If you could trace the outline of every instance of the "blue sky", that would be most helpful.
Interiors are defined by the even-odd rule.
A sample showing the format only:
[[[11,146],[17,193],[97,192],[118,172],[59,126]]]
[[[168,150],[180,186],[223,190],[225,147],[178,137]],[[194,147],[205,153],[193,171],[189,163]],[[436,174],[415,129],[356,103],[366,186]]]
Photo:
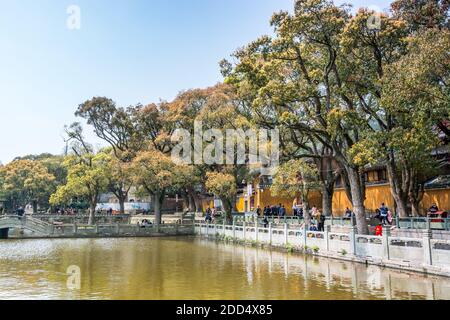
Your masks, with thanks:
[[[17,156],[47,152],[58,154],[63,150],[63,126],[77,120],[73,115],[77,105],[94,96],[106,96],[112,98],[120,105],[125,106],[139,102],[145,104],[163,99],[170,100],[182,89],[211,86],[221,80],[218,62],[232,53],[236,49],[261,35],[270,33],[271,29],[268,22],[273,12],[292,7],[293,0],[54,0],[0,0],[0,42],[0,161],[5,164]],[[69,30],[66,25],[68,15],[66,11],[70,5],[78,5],[81,10],[81,30]],[[382,9],[388,7],[389,1],[349,0],[355,7],[366,6],[377,6]],[[99,143],[91,132],[87,132],[89,139],[95,143]]]

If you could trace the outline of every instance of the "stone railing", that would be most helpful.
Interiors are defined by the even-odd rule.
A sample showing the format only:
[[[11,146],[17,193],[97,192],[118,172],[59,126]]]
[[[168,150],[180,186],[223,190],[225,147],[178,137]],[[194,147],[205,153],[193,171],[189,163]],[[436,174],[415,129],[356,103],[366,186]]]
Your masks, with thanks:
[[[277,247],[288,247],[317,255],[402,269],[446,276],[450,276],[450,241],[431,239],[430,231],[423,231],[423,238],[409,238],[391,237],[388,229],[384,230],[382,237],[357,235],[353,227],[349,233],[340,233],[330,232],[329,226],[325,232],[306,231],[301,228],[293,228],[287,224],[275,227],[270,224],[266,229],[260,225],[243,222],[240,226],[236,222],[232,225],[196,223],[195,230],[197,235],[212,237],[221,236],[227,239],[269,245]]]
[[[103,237],[134,237],[157,236],[167,236],[190,235],[194,235],[194,228],[193,224],[166,224],[146,226],[145,228],[137,225],[123,224],[118,223],[114,224],[97,224],[93,225],[81,224],[47,224],[38,220],[32,221],[28,218],[26,223],[9,224],[4,226],[13,229],[9,236],[11,238],[77,238],[90,237],[94,238]]]
[[[392,224],[399,229],[420,230],[435,230],[450,231],[450,218],[432,218],[420,217],[398,218],[398,217],[393,220]],[[292,216],[279,217],[275,216],[270,216],[266,219],[274,225],[281,225],[285,224],[294,225],[300,225],[304,223],[304,219],[302,217]],[[356,223],[354,218],[346,217],[336,217],[332,216],[330,217],[326,217],[325,225],[335,226],[350,227]],[[234,216],[234,220],[236,224],[241,225],[245,222],[248,223],[255,223],[256,219],[260,224],[263,224],[263,218],[248,214],[244,215]],[[368,223],[373,221],[373,224],[377,224],[378,220],[373,217],[368,216],[367,219]],[[197,217],[195,221],[199,223],[204,222],[204,218]],[[311,220],[315,223],[314,219]],[[221,221],[221,219],[215,219]]]
[[[144,228],[137,225],[126,225],[117,223],[115,224],[78,225],[76,224],[70,225],[59,225],[61,226],[54,225],[49,235],[51,237],[127,237],[125,236],[133,237],[157,235],[192,235],[194,232],[192,225],[169,224],[155,225],[149,226]]]
[[[65,215],[58,215],[54,214],[50,215],[46,214],[35,214],[26,216],[29,217],[51,223],[58,222],[68,224],[78,223],[79,224],[87,224],[89,220],[89,214]],[[94,216],[96,223],[106,223],[104,224],[113,223],[121,223],[126,224],[130,223],[130,215],[115,215],[101,214],[97,214]]]

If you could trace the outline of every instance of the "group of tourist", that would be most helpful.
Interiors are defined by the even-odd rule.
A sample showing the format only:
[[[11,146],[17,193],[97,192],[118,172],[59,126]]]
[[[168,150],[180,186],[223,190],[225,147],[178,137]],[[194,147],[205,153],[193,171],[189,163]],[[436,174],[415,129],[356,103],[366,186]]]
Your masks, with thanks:
[[[145,228],[152,227],[153,225],[151,221],[147,219],[145,219],[140,222],[138,222],[138,226],[141,228]]]
[[[284,217],[287,215],[287,211],[285,207],[285,206],[280,203],[279,205],[265,206],[263,211],[260,206],[257,207],[256,212],[256,213],[259,218],[262,214],[265,217]]]
[[[260,207],[257,208],[256,211],[257,216],[260,217],[262,212],[264,217],[263,222],[266,228],[269,222],[267,217],[276,217],[281,218],[286,217],[287,214],[285,206],[281,204],[277,206],[273,205],[264,207],[263,212]],[[324,214],[315,206],[313,206],[310,211],[311,216],[315,221],[315,223],[313,222],[310,227],[310,231],[324,231],[326,218]],[[296,210],[295,211],[293,207],[293,212],[294,216],[303,217],[303,209],[296,206],[294,206]]]
[[[74,208],[70,208],[66,209],[62,208],[57,208],[56,213],[59,215],[74,215],[78,214],[78,210]]]
[[[216,208],[212,208],[208,207],[205,213],[205,222],[212,223],[217,213]]]

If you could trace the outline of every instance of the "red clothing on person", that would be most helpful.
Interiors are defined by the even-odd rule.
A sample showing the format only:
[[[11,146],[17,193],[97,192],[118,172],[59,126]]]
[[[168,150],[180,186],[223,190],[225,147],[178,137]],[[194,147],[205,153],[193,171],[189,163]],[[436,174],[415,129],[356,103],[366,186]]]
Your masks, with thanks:
[[[378,225],[375,229],[375,235],[378,236],[382,236],[383,227],[379,225],[379,227]]]

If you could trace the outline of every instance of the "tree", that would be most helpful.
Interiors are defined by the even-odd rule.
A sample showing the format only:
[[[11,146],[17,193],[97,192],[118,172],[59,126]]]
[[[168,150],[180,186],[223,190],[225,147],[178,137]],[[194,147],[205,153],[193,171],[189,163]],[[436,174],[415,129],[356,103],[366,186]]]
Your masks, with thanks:
[[[206,189],[211,193],[215,195],[220,198],[224,207],[225,212],[227,221],[232,221],[232,213],[235,206],[237,191],[237,183],[236,179],[234,175],[228,173],[214,172],[208,172],[206,175]]]
[[[354,72],[351,81],[346,81],[346,85],[354,91],[359,99],[359,112],[361,118],[366,117],[367,121],[360,133],[360,140],[350,149],[354,162],[360,165],[382,163],[386,165],[392,194],[399,214],[402,218],[409,215],[409,203],[413,203],[414,214],[418,214],[419,190],[420,186],[419,177],[425,178],[424,170],[429,166],[432,149],[437,146],[437,137],[432,128],[443,119],[448,111],[448,93],[439,81],[447,76],[445,68],[441,68],[438,76],[432,69],[449,63],[445,53],[449,51],[437,37],[449,38],[445,31],[434,31],[436,38],[429,37],[423,42],[420,53],[412,45],[407,46],[408,42],[415,42],[422,37],[422,32],[416,32],[410,36],[408,27],[403,20],[393,19],[384,15],[381,16],[381,30],[373,31],[368,28],[367,21],[374,12],[362,9],[346,26],[341,43],[349,56],[349,65]],[[422,104],[423,99],[431,99],[431,97],[440,97],[440,101],[434,99],[433,103]],[[417,95],[415,100],[408,99],[410,94]],[[414,94],[408,87],[415,83]],[[442,45],[434,47],[433,39]],[[425,61],[430,63],[429,68],[424,65]],[[429,84],[434,85],[432,91]]]
[[[423,185],[430,174],[438,168],[440,164],[430,156],[433,150],[441,145],[436,129],[436,124],[442,124],[444,119],[449,117],[450,107],[450,62],[448,58],[448,52],[450,52],[450,31],[445,30],[430,29],[419,33],[409,39],[408,46],[408,53],[387,68],[383,80],[383,93],[382,104],[395,120],[397,124],[388,138],[388,142],[398,160],[404,189],[403,194],[411,205],[413,215],[419,215],[419,204],[423,196]]]
[[[202,190],[207,191],[206,182],[208,173],[231,174],[237,182],[245,180],[248,176],[248,170],[249,158],[238,159],[238,149],[234,145],[227,150],[229,143],[234,144],[236,136],[227,136],[227,130],[236,130],[240,129],[242,134],[253,127],[249,119],[243,111],[243,101],[236,93],[233,87],[225,84],[220,84],[206,89],[195,89],[180,93],[174,101],[168,104],[166,120],[172,124],[172,129],[184,129],[191,133],[191,138],[195,133],[195,123],[201,126],[201,150],[202,162],[194,165],[198,183],[194,185],[187,186],[188,197],[194,201],[197,212],[201,210],[201,205],[196,190],[200,186]],[[229,214],[236,210],[236,204],[234,200],[230,204]],[[250,139],[245,139],[244,148],[249,151]],[[224,206],[228,206],[228,200],[224,200]],[[194,163],[194,153],[192,153],[192,163]],[[194,141],[192,140],[190,146],[194,147]]]
[[[137,127],[135,116],[142,107],[141,105],[131,106],[126,109],[117,107],[114,101],[105,97],[95,97],[90,100],[85,101],[84,103],[80,104],[75,114],[77,116],[86,119],[88,124],[93,126],[95,134],[100,138],[108,143],[112,148],[115,155],[125,162],[129,161],[133,158],[135,153],[141,149],[146,143]]]
[[[342,31],[350,19],[349,9],[344,6],[337,7],[331,1],[309,0],[297,0],[294,13],[282,12],[275,14],[272,19],[272,25],[275,30],[274,38],[264,36],[233,54],[237,61],[234,66],[230,63],[221,62],[227,78],[226,82],[235,85],[241,93],[252,101],[253,113],[270,126],[280,125],[312,138],[318,146],[324,146],[331,150],[334,158],[345,172],[345,176],[348,182],[359,234],[368,234],[364,203],[365,195],[364,170],[349,158],[348,152],[359,139],[360,132],[366,121],[357,113],[358,97],[344,84],[353,71],[348,66],[348,57],[341,48]]]
[[[67,204],[75,197],[83,197],[87,199],[89,204],[89,224],[92,225],[95,221],[95,212],[101,193],[106,191],[108,186],[108,156],[104,153],[92,154],[94,153],[82,153],[84,154],[71,155],[67,157],[64,163],[68,170],[67,184],[59,186],[54,194],[50,198],[51,205]]]
[[[36,213],[38,209],[38,204],[44,202],[48,199],[48,195],[52,190],[55,178],[41,162],[30,160],[16,160],[0,168],[0,175],[2,183],[2,190],[5,195],[10,198],[14,208],[18,205],[24,206],[31,203],[33,207],[33,212]]]
[[[210,95],[214,93],[214,87],[212,88],[187,90],[178,94],[176,98],[167,105],[167,110],[165,118],[167,122],[172,124],[172,130],[181,129],[189,131],[192,137],[194,133],[194,124],[205,107],[209,100],[208,99]],[[205,190],[204,182],[206,178],[207,166],[200,164],[196,164],[194,167],[197,183],[187,185],[185,191],[182,193],[188,206],[190,211],[201,212],[202,210],[202,205],[198,190]],[[173,151],[173,143],[169,149]],[[193,142],[191,139],[190,144],[193,148]],[[195,161],[192,157],[192,163]]]
[[[50,198],[51,205],[65,204],[69,203],[74,197],[82,197],[86,198],[89,204],[89,224],[95,223],[95,210],[101,193],[107,191],[108,183],[108,171],[109,159],[106,153],[96,153],[93,147],[85,141],[82,128],[79,123],[74,123],[65,129],[68,137],[67,143],[70,143],[71,150],[71,154],[65,158],[64,164],[68,172],[66,184],[58,187],[56,191]]]
[[[161,224],[162,219],[161,210],[165,197],[168,193],[183,190],[188,184],[192,183],[193,175],[193,168],[190,166],[176,164],[169,156],[156,149],[149,147],[147,151],[141,151],[133,161],[132,165],[132,169],[135,185],[139,186],[145,190],[152,198],[152,202],[154,206],[155,220],[156,224]]]
[[[425,28],[444,28],[449,29],[450,25],[449,13],[450,5],[450,0],[395,0],[391,5],[392,10],[394,17],[402,19],[408,23],[410,30],[415,31]]]
[[[107,167],[105,171],[106,171],[107,185],[107,189],[115,195],[119,202],[120,209],[120,213],[123,214],[125,213],[125,202],[127,199],[130,190],[133,185],[133,173],[131,163],[120,161],[120,153],[118,159],[114,153],[107,150],[102,151],[106,154],[106,162]]]
[[[273,179],[273,184],[271,187],[271,192],[275,195],[292,198],[300,195],[302,203],[305,222],[305,226],[309,226],[311,222],[311,216],[309,210],[309,195],[312,190],[320,190],[321,184],[319,181],[319,174],[315,165],[304,160],[290,160],[279,167]]]

